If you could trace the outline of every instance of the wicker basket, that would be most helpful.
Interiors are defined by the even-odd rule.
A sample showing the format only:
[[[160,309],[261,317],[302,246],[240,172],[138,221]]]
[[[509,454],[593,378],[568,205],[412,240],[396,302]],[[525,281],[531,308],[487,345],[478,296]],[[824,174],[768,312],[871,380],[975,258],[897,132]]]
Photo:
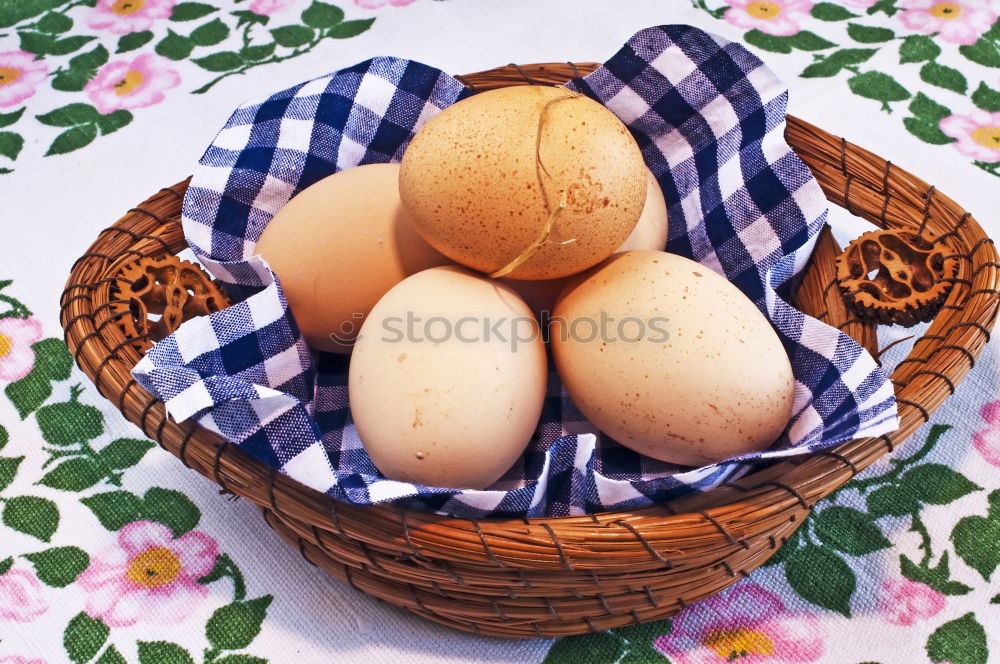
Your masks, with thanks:
[[[186,182],[161,190],[104,231],[74,266],[62,299],[61,319],[69,346],[82,369],[125,416],[184,463],[234,493],[260,504],[268,523],[310,561],[358,589],[445,625],[482,634],[510,637],[564,636],[663,618],[734,583],[767,560],[803,520],[812,505],[899,444],[929,418],[975,363],[997,315],[1000,266],[994,245],[971,215],[931,186],[869,152],[790,116],[786,139],[815,174],[829,199],[883,228],[926,229],[939,236],[960,260],[949,297],[934,322],[892,374],[901,420],[900,429],[890,435],[847,442],[829,450],[771,465],[713,491],[642,510],[564,518],[463,520],[381,506],[356,506],[337,502],[282,475],[193,423],[168,420],[162,403],[140,388],[129,373],[141,355],[116,321],[114,287],[123,268],[140,257],[174,254],[186,247],[179,220]],[[834,282],[834,259],[841,251],[825,228],[797,296],[797,307],[843,330],[874,352],[875,327],[849,317]],[[598,65],[565,63],[504,67],[459,78],[476,90],[528,83],[561,83]]]

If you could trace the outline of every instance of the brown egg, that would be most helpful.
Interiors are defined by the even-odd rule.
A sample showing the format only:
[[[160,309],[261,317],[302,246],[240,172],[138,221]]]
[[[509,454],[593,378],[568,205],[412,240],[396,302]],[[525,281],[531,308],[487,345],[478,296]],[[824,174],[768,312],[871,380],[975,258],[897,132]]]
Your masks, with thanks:
[[[678,464],[699,466],[770,447],[788,423],[794,395],[794,379],[788,356],[771,324],[742,292],[716,272],[689,259],[659,251],[633,251],[617,254],[597,268],[573,279],[559,299],[550,331],[550,343],[559,375],[577,407],[594,425],[620,443],[650,457]]]
[[[403,155],[399,193],[419,232],[434,247],[457,262],[490,275],[511,266],[539,240],[546,240],[514,269],[502,275],[517,279],[553,279],[577,273],[600,262],[622,244],[636,225],[646,194],[645,167],[636,142],[618,118],[599,103],[561,87],[517,86],[480,93],[443,110],[418,132]],[[554,223],[548,237],[543,232],[550,220]]]
[[[373,164],[345,170],[321,180],[299,193],[274,216],[259,239],[256,249],[278,276],[293,315],[310,347],[324,351],[348,353],[365,317],[380,298],[397,283],[413,273],[451,262],[428,245],[412,227],[400,202],[398,192],[399,165],[395,164]]]
[[[665,200],[660,186],[652,172],[647,168],[646,173],[646,191],[645,202],[638,222],[624,243],[617,249],[615,253],[634,250],[654,250],[661,251],[665,250],[668,234],[668,218]]]
[[[633,250],[655,250],[662,251],[666,245],[668,231],[666,206],[661,188],[652,173],[647,169],[647,189],[645,202],[639,220],[629,236],[615,253]],[[527,280],[505,279],[506,283],[514,289],[526,302],[537,317],[541,318],[541,312],[546,311],[551,314],[561,291],[571,277],[543,280]]]

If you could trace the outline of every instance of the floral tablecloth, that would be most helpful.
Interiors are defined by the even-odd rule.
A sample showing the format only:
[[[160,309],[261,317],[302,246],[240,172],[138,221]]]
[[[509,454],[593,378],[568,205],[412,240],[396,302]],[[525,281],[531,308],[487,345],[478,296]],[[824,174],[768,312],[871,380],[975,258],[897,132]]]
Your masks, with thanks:
[[[1000,662],[1000,361],[992,345],[954,395],[906,445],[823,502],[777,557],[737,586],[667,621],[560,640],[502,641],[451,632],[360,594],[308,565],[271,533],[250,503],[228,499],[126,423],[74,366],[58,325],[58,298],[70,266],[103,227],[152,192],[187,175],[216,130],[239,102],[377,55],[405,55],[459,74],[512,62],[603,60],[637,29],[658,23],[689,23],[750,45],[790,84],[791,112],[903,165],[961,202],[996,237],[1000,232],[1000,6],[983,0],[630,0],[506,0],[342,0],[340,5],[310,0],[0,0],[0,468],[0,664],[350,662],[594,662],[702,664]],[[842,242],[856,236],[865,226],[842,210],[830,215]],[[903,342],[883,356],[889,366],[903,358],[911,342]],[[881,332],[882,345],[911,333],[889,329]]]

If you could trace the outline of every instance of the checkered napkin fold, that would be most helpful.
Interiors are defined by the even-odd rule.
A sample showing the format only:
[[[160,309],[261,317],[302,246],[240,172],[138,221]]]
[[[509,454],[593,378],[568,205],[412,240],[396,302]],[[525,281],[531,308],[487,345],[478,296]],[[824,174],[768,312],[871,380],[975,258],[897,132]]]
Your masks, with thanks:
[[[307,82],[237,109],[202,157],[183,203],[185,238],[208,270],[242,300],[214,315],[193,319],[155,346],[132,372],[141,385],[164,401],[174,420],[194,419],[268,465],[338,500],[359,504],[393,501],[407,507],[456,516],[556,516],[639,507],[687,492],[708,489],[769,459],[814,451],[851,438],[884,434],[898,427],[892,387],[871,356],[846,335],[794,309],[781,296],[805,266],[827,213],[824,196],[810,172],[783,140],[787,91],[761,61],[742,47],[689,26],[673,25],[642,29],[599,70],[568,85],[605,105],[629,127],[663,191],[669,210],[669,251],[690,257],[724,275],[754,301],[774,325],[790,357],[796,381],[793,416],[785,433],[770,450],[695,469],[656,462],[622,447],[593,428],[575,408],[552,370],[541,420],[527,452],[491,490],[463,490],[415,485],[383,478],[364,450],[349,412],[346,356],[310,354],[293,320],[277,279],[253,248],[271,217],[297,192],[336,171],[364,164],[399,161],[412,135],[441,109],[473,93],[449,75],[421,63],[394,58],[376,58]]]

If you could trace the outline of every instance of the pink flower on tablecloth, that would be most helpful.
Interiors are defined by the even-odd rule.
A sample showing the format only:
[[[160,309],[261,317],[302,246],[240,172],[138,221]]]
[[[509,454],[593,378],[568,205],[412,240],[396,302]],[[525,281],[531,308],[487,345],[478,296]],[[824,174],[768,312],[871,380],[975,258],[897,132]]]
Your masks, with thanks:
[[[856,9],[867,9],[875,5],[879,0],[841,0],[839,4]]]
[[[1000,466],[1000,401],[993,401],[982,406],[980,414],[988,426],[973,435],[974,447],[987,462],[995,466]]]
[[[0,576],[0,621],[31,622],[50,608],[43,596],[41,585],[33,573],[20,569],[10,569],[4,574]]]
[[[35,94],[36,86],[45,80],[48,70],[47,65],[43,62],[37,62],[34,55],[23,51],[8,51],[0,53],[0,107],[8,107],[19,103]]]
[[[991,8],[990,0],[902,0],[900,7],[903,11],[897,16],[908,29],[923,34],[936,34],[941,40],[957,44],[970,45],[976,42],[982,34],[988,31],[997,18],[996,12]]]
[[[295,4],[298,0],[253,0],[249,6],[249,10],[259,15],[268,16],[275,13],[283,11]]]
[[[192,531],[174,540],[171,529],[159,523],[143,520],[129,523],[119,531],[117,542],[92,558],[91,564],[78,579],[79,586],[89,593],[85,609],[90,616],[101,619],[111,627],[132,625],[141,620],[153,623],[176,623],[184,620],[209,592],[197,579],[207,574],[214,566],[218,554],[216,541],[204,532]]]
[[[354,0],[355,5],[367,9],[376,9],[388,4],[398,7],[409,5],[417,0]]]
[[[743,583],[691,606],[673,619],[671,632],[656,639],[653,645],[676,664],[725,664],[736,661],[740,664],[794,664],[814,662],[823,656],[824,648],[821,623],[812,615],[787,613],[784,605],[777,595],[754,583]]]
[[[87,17],[87,24],[93,29],[106,29],[115,34],[122,35],[133,32],[147,30],[156,19],[168,18],[177,0],[98,0],[97,4]]]
[[[14,655],[8,656],[0,657],[0,664],[48,664],[45,660],[37,658],[27,659],[29,658]]]
[[[724,16],[726,21],[738,27],[746,29],[756,29],[774,36],[789,36],[798,33],[801,29],[798,20],[807,19],[814,4],[812,0],[731,0]]]
[[[940,128],[943,133],[957,140],[952,144],[962,154],[976,160],[987,162],[1000,162],[1000,112],[991,114],[974,108],[969,115],[955,114],[942,119],[940,123]]]
[[[130,61],[120,60],[110,62],[102,67],[95,78],[86,84],[84,89],[96,107],[103,115],[121,109],[132,109],[150,106],[161,102],[164,97],[164,91],[180,84],[180,77],[177,72],[169,67],[169,60],[152,54],[143,54]]]
[[[35,352],[30,346],[42,338],[42,325],[37,320],[30,318],[5,318],[0,320],[0,381],[13,382],[25,377],[33,368],[35,361]]]
[[[878,606],[885,620],[893,625],[910,626],[917,622],[934,616],[944,608],[946,601],[944,595],[923,583],[900,578],[885,581],[882,586],[882,593],[878,601]]]

